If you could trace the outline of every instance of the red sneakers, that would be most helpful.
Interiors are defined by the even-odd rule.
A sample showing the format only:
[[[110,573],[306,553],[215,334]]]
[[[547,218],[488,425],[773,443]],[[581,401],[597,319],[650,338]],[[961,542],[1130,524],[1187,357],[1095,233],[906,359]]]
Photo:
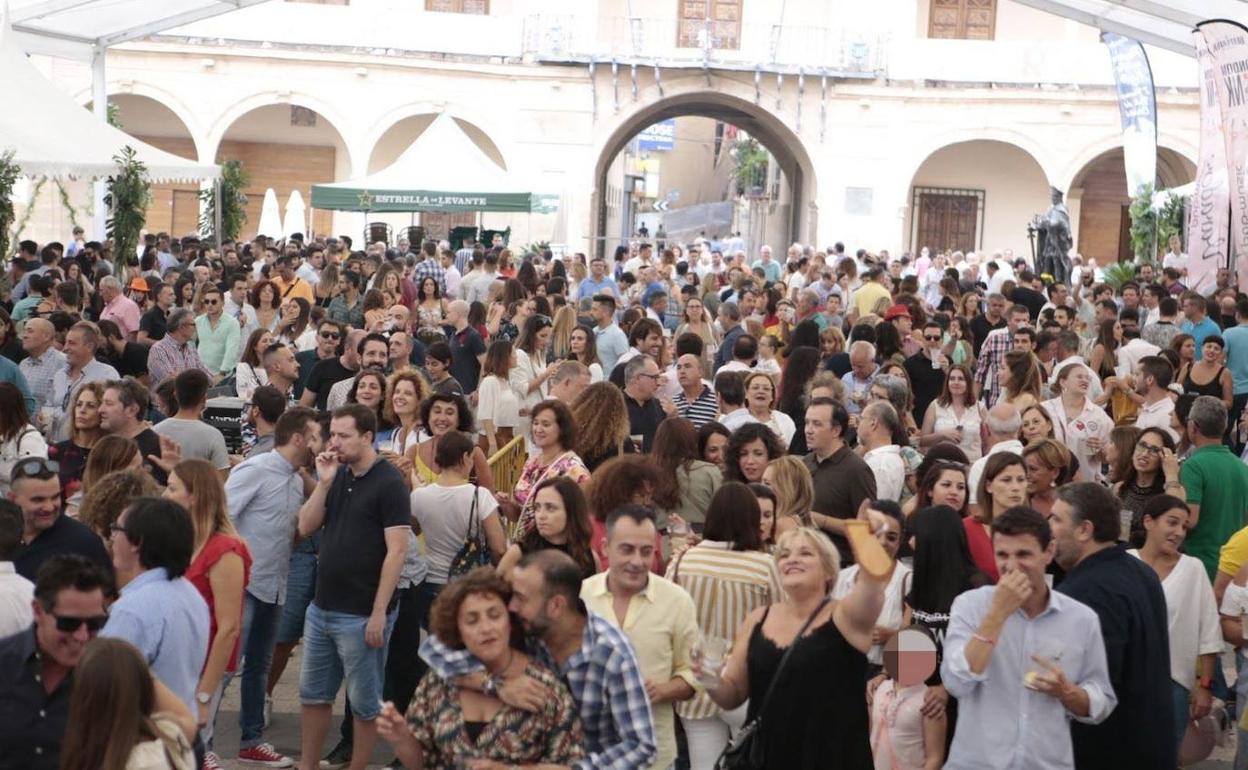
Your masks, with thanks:
[[[241,764],[275,768],[286,768],[295,766],[293,760],[276,752],[271,744],[263,743],[250,748],[240,749],[238,759]]]

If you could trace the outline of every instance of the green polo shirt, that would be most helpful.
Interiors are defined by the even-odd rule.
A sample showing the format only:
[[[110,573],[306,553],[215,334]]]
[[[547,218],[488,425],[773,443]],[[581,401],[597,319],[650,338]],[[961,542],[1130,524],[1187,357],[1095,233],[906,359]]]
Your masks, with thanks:
[[[1187,535],[1184,551],[1202,561],[1211,580],[1216,576],[1220,548],[1245,524],[1245,513],[1248,509],[1248,467],[1224,445],[1218,444],[1197,448],[1181,466],[1181,480],[1184,486],[1188,503],[1200,506],[1198,524]]]

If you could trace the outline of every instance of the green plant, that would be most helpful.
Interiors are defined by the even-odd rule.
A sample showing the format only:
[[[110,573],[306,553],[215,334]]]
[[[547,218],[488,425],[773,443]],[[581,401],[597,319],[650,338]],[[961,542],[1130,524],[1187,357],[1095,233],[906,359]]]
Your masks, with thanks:
[[[1152,184],[1146,184],[1140,188],[1139,192],[1130,199],[1129,214],[1131,222],[1129,231],[1132,251],[1137,262],[1152,262],[1156,260],[1158,241],[1158,222],[1157,213],[1151,208],[1154,191]]]
[[[0,258],[7,260],[10,255],[10,242],[9,233],[16,216],[11,197],[12,192],[18,178],[21,174],[20,168],[14,160],[15,151],[11,150],[0,155]]]
[[[68,193],[62,181],[58,180],[54,180],[61,202],[70,218],[71,226],[75,228],[80,226],[77,209],[73,206]]]
[[[735,183],[735,187],[737,195],[743,195],[753,188],[765,188],[770,155],[766,149],[755,139],[751,137],[737,139],[730,153],[736,163],[731,175]]]
[[[1186,217],[1185,202],[1181,196],[1170,195],[1167,202],[1157,214],[1157,247],[1159,251],[1167,246],[1172,236],[1182,236],[1184,221]]]
[[[244,191],[250,184],[250,179],[239,160],[227,160],[221,166],[220,192],[221,204],[221,226],[223,233],[219,236],[216,232],[216,197],[214,189],[210,187],[200,191],[200,200],[203,205],[200,226],[200,233],[217,245],[228,239],[237,239],[247,219],[246,210],[247,197]]]
[[[113,158],[118,167],[118,172],[107,180],[105,202],[110,212],[106,224],[108,235],[113,240],[114,274],[120,276],[125,274],[128,259],[136,253],[140,235],[145,223],[146,210],[151,201],[150,184],[146,176],[147,169],[144,163],[137,159],[135,150],[127,145]]]
[[[35,210],[35,205],[48,179],[46,176],[39,176],[31,190],[29,197],[30,204],[26,208],[16,226],[12,238],[13,241],[19,241]]]
[[[1135,280],[1136,270],[1134,263],[1126,262],[1115,262],[1105,266],[1103,270],[1104,282],[1114,288],[1115,292],[1119,290],[1122,284],[1130,280]]]

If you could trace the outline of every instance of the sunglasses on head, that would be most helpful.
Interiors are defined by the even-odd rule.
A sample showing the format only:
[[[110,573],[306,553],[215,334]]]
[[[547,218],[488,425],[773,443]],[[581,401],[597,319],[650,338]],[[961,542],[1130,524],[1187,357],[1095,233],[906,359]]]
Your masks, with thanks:
[[[64,633],[76,633],[80,627],[85,624],[89,632],[94,633],[99,631],[106,623],[108,619],[108,615],[104,615],[89,617],[79,617],[56,615],[52,615],[55,618],[57,631]]]
[[[13,466],[11,477],[13,481],[23,478],[36,478],[45,479],[56,475],[59,471],[59,463],[39,457],[29,457],[19,461]]]

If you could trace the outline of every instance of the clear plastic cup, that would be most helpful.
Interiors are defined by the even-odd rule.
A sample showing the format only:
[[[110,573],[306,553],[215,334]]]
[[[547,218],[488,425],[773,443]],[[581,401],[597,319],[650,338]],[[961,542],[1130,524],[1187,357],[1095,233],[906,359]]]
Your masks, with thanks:
[[[704,686],[713,686],[720,681],[720,675],[731,647],[731,642],[723,637],[702,634],[699,638],[694,649],[694,654],[701,662],[701,673],[698,677],[698,681]]]

